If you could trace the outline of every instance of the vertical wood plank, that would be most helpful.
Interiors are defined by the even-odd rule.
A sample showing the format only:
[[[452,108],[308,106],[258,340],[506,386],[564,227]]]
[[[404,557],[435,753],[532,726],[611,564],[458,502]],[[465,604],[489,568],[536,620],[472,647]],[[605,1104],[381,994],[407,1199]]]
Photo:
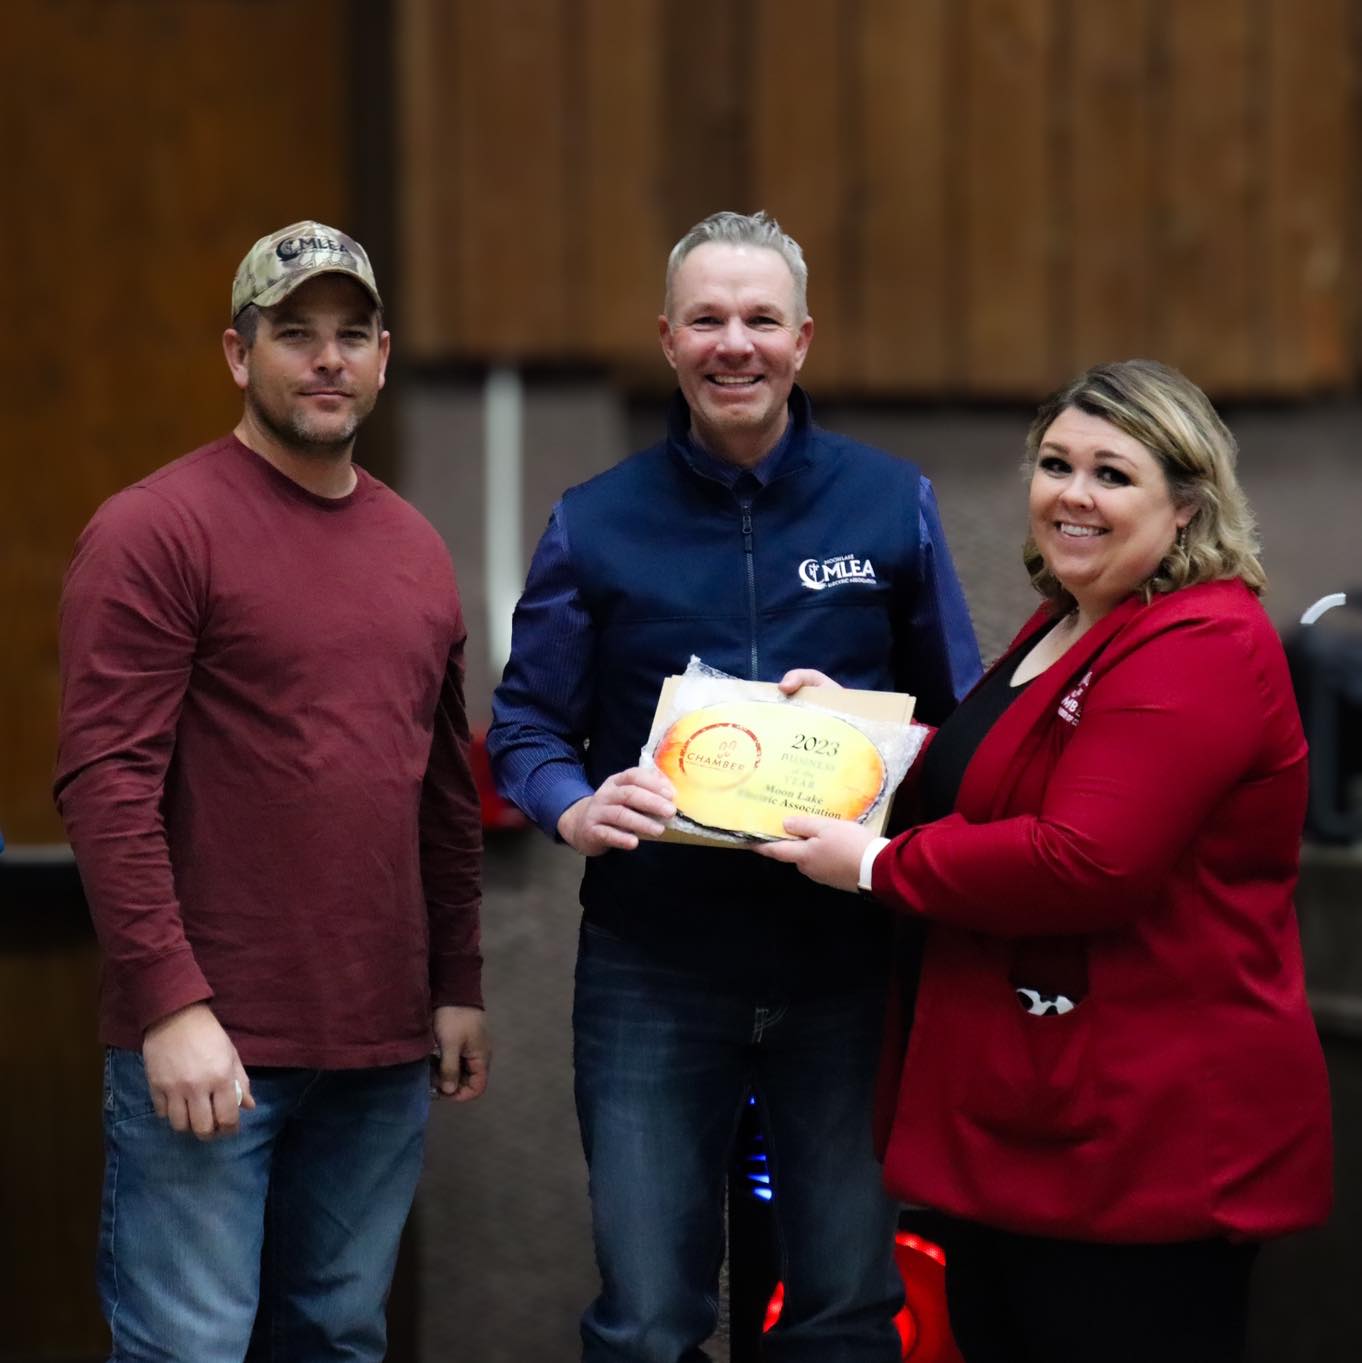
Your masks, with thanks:
[[[847,282],[861,298],[859,333],[846,339],[866,393],[932,393],[948,382],[948,336],[952,306],[948,212],[947,103],[947,0],[866,0],[857,38],[858,94],[864,140],[864,195],[846,229],[859,238],[860,249],[852,263],[855,278]]]
[[[1261,369],[1260,282],[1255,276],[1255,209],[1261,186],[1253,112],[1263,93],[1253,82],[1253,37],[1248,0],[1167,0],[1158,27],[1166,34],[1168,79],[1162,132],[1156,151],[1165,177],[1157,219],[1161,316],[1157,344],[1161,355],[1207,389],[1221,395],[1252,392]]]
[[[1065,373],[1076,373],[1094,363],[1147,354],[1153,345],[1152,297],[1159,286],[1151,256],[1155,174],[1152,143],[1152,105],[1156,96],[1151,67],[1151,24],[1154,18],[1150,0],[1112,0],[1100,6],[1077,4],[1072,7],[1072,61],[1070,75],[1060,83],[1071,151],[1070,211],[1062,222],[1069,270],[1064,282],[1072,319],[1071,345],[1064,357]]]
[[[397,0],[395,48],[401,77],[396,83],[397,181],[399,204],[397,232],[402,251],[400,351],[404,358],[428,358],[446,349],[449,338],[465,329],[462,311],[463,294],[458,275],[462,167],[447,133],[453,117],[447,61],[458,41],[457,12],[444,0]]]
[[[963,7],[963,106],[960,110],[964,196],[963,310],[965,327],[962,386],[975,393],[1031,396],[1052,385],[1059,369],[1051,355],[1055,322],[1050,276],[1053,190],[1049,111],[1054,84],[1050,60],[1053,30],[1051,5],[1044,0],[968,0]]]
[[[585,0],[578,69],[573,72],[574,94],[583,104],[583,150],[570,178],[578,205],[570,215],[571,255],[568,272],[574,335],[589,339],[592,354],[617,364],[655,369],[660,379],[665,367],[656,338],[655,318],[661,308],[665,259],[674,238],[684,229],[668,230],[662,185],[669,172],[664,160],[663,6],[661,0]]]
[[[751,48],[750,120],[754,131],[751,167],[753,207],[764,207],[800,242],[809,266],[809,306],[817,327],[804,374],[811,388],[829,390],[856,383],[856,333],[860,320],[853,265],[854,245],[847,233],[847,204],[861,193],[854,169],[860,162],[860,145],[848,125],[851,36],[861,7],[852,0],[833,5],[821,0],[756,0]]]
[[[567,332],[566,239],[568,148],[564,32],[571,11],[553,0],[503,0],[495,8],[465,0],[433,0],[406,8],[400,48],[413,67],[400,85],[407,188],[404,239],[413,256],[405,273],[404,314],[409,306],[415,323],[407,350],[422,360],[467,357],[512,361],[561,354]]]
[[[495,6],[457,0],[458,34],[454,51],[444,54],[454,70],[455,124],[443,131],[457,151],[464,191],[463,226],[456,253],[465,329],[457,338],[458,351],[509,360],[561,352],[566,332],[564,215],[567,171],[561,7],[552,0],[503,0]]]
[[[673,242],[694,224],[714,212],[724,210],[748,212],[762,205],[750,202],[753,191],[749,170],[751,147],[752,17],[747,7],[728,0],[662,0],[665,173],[661,187],[666,233]]]
[[[1267,288],[1265,385],[1282,393],[1298,393],[1341,388],[1353,376],[1356,359],[1349,346],[1356,329],[1356,213],[1358,174],[1356,88],[1360,37],[1356,7],[1345,0],[1265,0],[1267,74],[1266,221],[1264,268],[1254,273]]]

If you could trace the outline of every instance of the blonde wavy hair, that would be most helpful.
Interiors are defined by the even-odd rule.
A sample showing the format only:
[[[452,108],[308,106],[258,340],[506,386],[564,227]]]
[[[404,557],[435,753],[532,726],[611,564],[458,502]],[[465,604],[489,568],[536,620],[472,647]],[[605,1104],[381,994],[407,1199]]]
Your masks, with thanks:
[[[1238,444],[1201,389],[1175,369],[1154,361],[1136,359],[1093,366],[1042,403],[1027,435],[1024,470],[1028,477],[1034,473],[1040,446],[1049,427],[1064,409],[1073,408],[1105,420],[1147,448],[1163,470],[1176,507],[1193,507],[1193,515],[1151,577],[1141,586],[1144,600],[1201,582],[1237,578],[1261,596],[1268,580],[1257,557],[1259,546],[1255,519],[1235,473]],[[1059,609],[1072,609],[1073,598],[1047,567],[1032,537],[1023,548],[1023,560],[1035,588]]]

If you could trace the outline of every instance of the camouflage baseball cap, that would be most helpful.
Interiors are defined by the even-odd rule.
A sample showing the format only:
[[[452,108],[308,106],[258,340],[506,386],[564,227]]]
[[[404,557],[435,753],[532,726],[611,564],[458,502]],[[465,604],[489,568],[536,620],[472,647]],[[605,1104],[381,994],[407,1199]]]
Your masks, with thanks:
[[[340,273],[354,278],[369,292],[378,307],[382,305],[371,264],[363,247],[349,235],[315,221],[308,220],[292,224],[259,239],[247,253],[236,271],[232,288],[232,318],[250,303],[264,308],[277,304],[308,279],[323,273]]]

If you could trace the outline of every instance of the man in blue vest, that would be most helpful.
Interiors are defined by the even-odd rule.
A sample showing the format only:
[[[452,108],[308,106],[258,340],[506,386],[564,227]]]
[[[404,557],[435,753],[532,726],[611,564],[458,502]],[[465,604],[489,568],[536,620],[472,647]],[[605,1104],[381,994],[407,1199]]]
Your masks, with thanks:
[[[670,253],[659,339],[679,382],[664,440],[567,493],[554,508],[515,615],[512,654],[496,696],[489,745],[499,788],[545,830],[586,856],[574,1016],[575,1083],[603,1289],[581,1320],[585,1363],[692,1363],[715,1326],[727,1155],[748,1093],[759,1103],[781,1243],[784,1307],[765,1354],[774,1363],[889,1363],[901,1355],[892,1319],[903,1298],[891,1256],[894,1215],[872,1149],[870,1119],[890,927],[877,905],[803,881],[790,868],[736,851],[655,842],[675,808],[666,778],[637,765],[664,676],[682,671],[691,655],[737,677],[781,681],[787,692],[824,674],[845,686],[913,692],[921,718],[937,723],[979,674],[978,650],[929,485],[912,463],[817,429],[796,379],[813,335],[802,250],[770,217],[723,212],[694,226]]]

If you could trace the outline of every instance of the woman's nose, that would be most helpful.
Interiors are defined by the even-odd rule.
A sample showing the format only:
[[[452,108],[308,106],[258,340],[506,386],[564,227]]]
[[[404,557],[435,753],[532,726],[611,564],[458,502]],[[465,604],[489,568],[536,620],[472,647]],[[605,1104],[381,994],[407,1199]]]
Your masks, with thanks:
[[[1080,505],[1090,505],[1092,501],[1092,484],[1087,475],[1080,471],[1073,471],[1065,481],[1061,489],[1061,498],[1068,503]]]

